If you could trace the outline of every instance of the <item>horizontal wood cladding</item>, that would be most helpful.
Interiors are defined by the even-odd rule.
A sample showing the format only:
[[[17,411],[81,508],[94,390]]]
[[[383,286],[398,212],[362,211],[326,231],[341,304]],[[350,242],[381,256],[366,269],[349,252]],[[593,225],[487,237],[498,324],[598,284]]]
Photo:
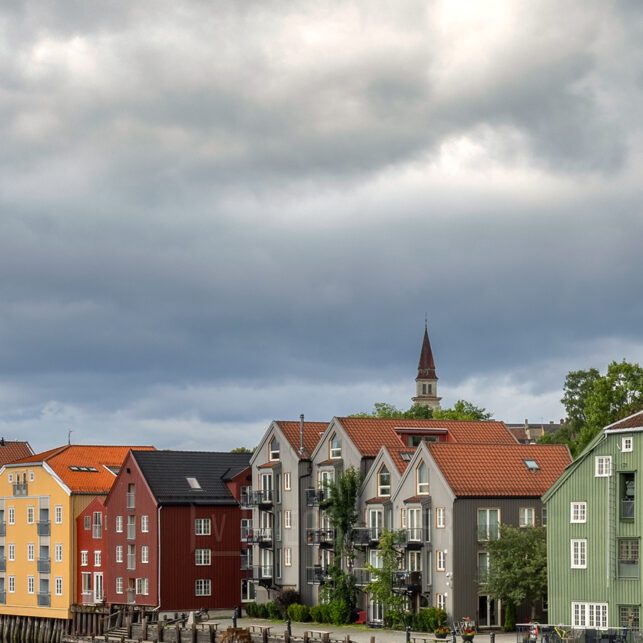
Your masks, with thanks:
[[[160,595],[161,611],[185,611],[204,607],[210,609],[232,608],[240,604],[241,571],[240,566],[240,526],[241,512],[239,506],[229,505],[225,506],[163,506],[160,511],[160,572],[161,582]],[[196,518],[209,518],[211,522],[211,535],[195,535],[195,522]],[[196,596],[196,582],[200,579],[211,579],[211,596]],[[195,553],[197,549],[211,549],[211,565],[196,565]]]

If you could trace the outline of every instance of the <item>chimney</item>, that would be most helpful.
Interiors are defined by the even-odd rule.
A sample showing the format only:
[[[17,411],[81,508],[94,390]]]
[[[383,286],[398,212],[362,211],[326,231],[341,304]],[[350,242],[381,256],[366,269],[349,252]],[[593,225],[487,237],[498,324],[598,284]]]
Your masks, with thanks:
[[[304,414],[300,414],[300,444],[299,451],[300,455],[303,455],[304,451]]]
[[[527,429],[529,428],[529,422],[527,418],[526,418],[524,422],[524,428]]]

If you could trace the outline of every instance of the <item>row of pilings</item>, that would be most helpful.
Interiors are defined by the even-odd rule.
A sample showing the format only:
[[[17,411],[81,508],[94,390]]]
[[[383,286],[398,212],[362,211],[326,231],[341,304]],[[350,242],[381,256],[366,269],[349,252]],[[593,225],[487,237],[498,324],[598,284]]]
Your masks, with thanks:
[[[0,615],[0,640],[4,643],[60,643],[64,634],[70,633],[70,621],[65,619],[45,618],[22,616]]]

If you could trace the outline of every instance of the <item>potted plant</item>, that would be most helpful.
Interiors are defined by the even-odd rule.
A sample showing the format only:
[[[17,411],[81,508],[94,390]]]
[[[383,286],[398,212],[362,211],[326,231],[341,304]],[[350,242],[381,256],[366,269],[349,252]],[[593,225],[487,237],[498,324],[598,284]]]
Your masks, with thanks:
[[[439,625],[441,626],[437,626],[434,630],[434,634],[437,638],[442,639],[446,639],[448,635],[450,632],[450,628],[444,625]]]
[[[472,641],[476,633],[475,627],[470,624],[465,626],[462,630],[461,636],[463,641]]]

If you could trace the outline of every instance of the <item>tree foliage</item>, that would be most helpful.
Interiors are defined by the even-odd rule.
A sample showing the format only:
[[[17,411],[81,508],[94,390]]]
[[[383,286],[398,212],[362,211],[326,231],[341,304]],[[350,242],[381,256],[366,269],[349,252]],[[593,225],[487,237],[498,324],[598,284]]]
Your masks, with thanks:
[[[243,446],[239,447],[232,448],[230,452],[233,453],[250,454],[254,452],[255,448],[250,449],[250,448]]]
[[[547,590],[547,565],[546,532],[544,527],[517,528],[508,526],[501,526],[500,539],[488,541],[487,548],[489,555],[489,573],[487,579],[487,587],[490,594],[496,598],[516,606],[526,603],[531,605],[533,619],[535,615],[535,603],[545,598]]]
[[[408,410],[402,410],[391,404],[383,402],[375,402],[372,413],[364,412],[353,414],[352,417],[376,418],[387,418],[398,419],[402,418],[421,419],[429,419],[474,420],[488,420],[492,418],[492,414],[482,407],[478,407],[472,403],[465,400],[458,400],[452,408],[440,409],[433,410],[423,405],[417,404],[413,404]]]

